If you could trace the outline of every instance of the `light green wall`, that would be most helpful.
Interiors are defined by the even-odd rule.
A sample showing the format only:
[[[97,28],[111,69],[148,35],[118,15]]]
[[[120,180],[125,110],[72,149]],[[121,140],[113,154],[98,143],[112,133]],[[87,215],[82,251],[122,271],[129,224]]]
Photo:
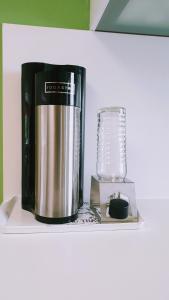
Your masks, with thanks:
[[[0,0],[0,23],[9,23],[30,25],[49,26],[56,27],[73,28],[88,29],[89,23],[89,0]]]
[[[0,23],[0,202],[2,202],[3,198],[3,133],[2,135],[3,129],[3,122],[2,105],[2,26]]]
[[[68,28],[85,29],[89,29],[90,4],[90,0],[27,0],[0,0],[0,203],[3,199],[3,147],[2,128],[3,124],[2,117],[2,28],[1,23],[8,23],[40,26]]]

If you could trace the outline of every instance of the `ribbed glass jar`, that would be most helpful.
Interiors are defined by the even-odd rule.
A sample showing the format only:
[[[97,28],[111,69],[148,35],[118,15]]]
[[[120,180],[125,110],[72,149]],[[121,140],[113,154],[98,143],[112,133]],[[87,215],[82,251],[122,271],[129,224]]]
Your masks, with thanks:
[[[121,107],[109,107],[98,110],[98,115],[97,146],[97,165],[96,167],[97,171],[97,175],[100,180],[107,181],[119,181],[123,180],[126,176],[127,171],[126,156],[126,112],[125,108]]]

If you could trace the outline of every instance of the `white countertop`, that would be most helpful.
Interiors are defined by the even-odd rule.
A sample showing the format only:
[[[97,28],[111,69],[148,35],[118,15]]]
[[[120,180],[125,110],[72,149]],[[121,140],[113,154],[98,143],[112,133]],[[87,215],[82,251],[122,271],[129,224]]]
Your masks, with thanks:
[[[143,300],[169,300],[169,218],[168,214],[169,210],[169,200],[149,200],[145,201],[139,201],[140,212],[146,222],[142,229],[121,231],[103,232],[60,233],[42,234],[22,234],[0,235],[0,280],[1,284],[0,291],[0,299],[5,300],[45,300],[88,299]]]

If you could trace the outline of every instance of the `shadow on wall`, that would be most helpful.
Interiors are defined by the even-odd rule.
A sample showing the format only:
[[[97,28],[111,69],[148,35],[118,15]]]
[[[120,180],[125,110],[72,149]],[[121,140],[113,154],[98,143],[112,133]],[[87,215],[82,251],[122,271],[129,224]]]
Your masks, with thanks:
[[[17,196],[21,194],[21,137],[21,75],[17,73],[11,73],[5,72],[3,75],[3,98],[5,102],[5,105],[3,105],[3,149],[6,149],[3,151],[4,171],[3,169],[4,185],[4,191],[5,199],[3,200],[8,200],[16,195],[17,190]],[[11,184],[9,187],[7,183],[8,183],[10,179]],[[14,147],[11,150],[11,145]]]

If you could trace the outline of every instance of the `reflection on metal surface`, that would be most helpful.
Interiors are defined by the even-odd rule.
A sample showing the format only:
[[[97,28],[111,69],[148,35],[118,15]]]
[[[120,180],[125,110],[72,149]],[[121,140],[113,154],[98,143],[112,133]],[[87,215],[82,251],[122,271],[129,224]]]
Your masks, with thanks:
[[[79,198],[79,156],[80,122],[80,110],[78,107],[53,105],[41,105],[36,107],[36,173],[35,196],[35,213],[40,216],[50,218],[61,218],[71,216],[77,213]]]

